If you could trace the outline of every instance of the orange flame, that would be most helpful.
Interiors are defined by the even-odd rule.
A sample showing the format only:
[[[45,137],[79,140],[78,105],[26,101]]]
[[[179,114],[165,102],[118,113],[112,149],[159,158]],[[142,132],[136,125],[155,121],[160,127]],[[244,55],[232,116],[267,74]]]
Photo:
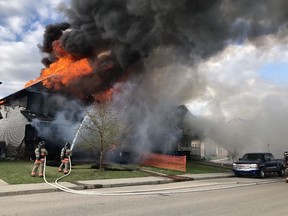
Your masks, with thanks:
[[[71,82],[75,81],[81,77],[92,73],[92,68],[89,63],[88,59],[84,58],[82,59],[78,59],[74,57],[65,51],[61,46],[59,41],[55,41],[53,44],[53,54],[59,58],[55,63],[53,63],[47,68],[42,71],[40,77],[34,80],[29,81],[25,86],[26,87],[30,86],[40,81],[44,80],[43,83],[47,88],[51,88],[57,90],[61,89],[62,86],[67,86]]]
[[[32,80],[26,83],[25,87],[28,87],[38,82],[42,82],[43,85],[47,88],[55,90],[60,90],[64,87],[70,87],[83,77],[93,73],[93,68],[97,67],[100,70],[108,73],[109,69],[113,68],[113,64],[101,64],[100,62],[111,54],[111,51],[103,51],[94,59],[94,63],[90,65],[90,64],[87,58],[78,59],[65,51],[61,45],[59,41],[54,41],[52,45],[53,45],[53,56],[57,56],[58,60],[50,65],[49,68],[43,69],[41,73],[41,76],[34,80]],[[120,89],[111,88],[104,91],[99,92],[93,95],[96,100],[101,101],[109,101],[114,93]],[[70,89],[71,93],[77,94],[78,97],[85,98],[85,96],[80,92],[78,92],[77,88]],[[97,76],[93,76],[94,84],[98,83],[102,83],[102,77],[95,75]]]
[[[115,90],[112,88],[108,90],[107,91],[96,94],[94,96],[97,100],[101,102],[108,101],[112,98],[112,94],[113,95]]]

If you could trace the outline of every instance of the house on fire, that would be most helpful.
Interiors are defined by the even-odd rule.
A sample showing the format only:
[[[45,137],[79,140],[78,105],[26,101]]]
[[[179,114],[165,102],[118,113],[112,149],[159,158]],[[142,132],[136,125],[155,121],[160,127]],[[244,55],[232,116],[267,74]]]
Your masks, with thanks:
[[[63,92],[52,91],[43,86],[42,82],[39,82],[32,85],[6,97],[0,100],[0,157],[14,157],[29,158],[34,156],[33,151],[40,140],[45,140],[47,144],[46,146],[49,152],[49,158],[58,158],[60,150],[67,140],[62,139],[54,136],[49,139],[41,137],[41,134],[38,127],[37,130],[33,123],[37,120],[37,124],[51,128],[51,126],[55,119],[56,113],[63,108],[63,101],[57,100],[57,97],[63,97],[67,98],[68,96],[63,94]],[[196,117],[189,111],[185,105],[182,105],[177,107],[166,117],[162,123],[162,127],[179,131],[179,140],[174,140],[169,152],[163,152],[161,153],[181,154],[185,153],[190,158],[196,158],[198,159],[204,157],[204,146],[202,139],[201,132],[192,127],[188,122],[194,121]],[[83,118],[75,117],[75,122],[80,123]],[[160,149],[154,149],[156,153]],[[60,134],[57,131],[53,134]]]
[[[56,112],[64,105],[56,98],[61,96],[61,92],[52,92],[44,86],[41,81],[30,86],[12,94],[4,98],[0,99],[0,158],[9,157],[16,157],[27,158],[34,157],[34,150],[40,140],[45,140],[48,151],[51,158],[58,157],[61,147],[65,141],[57,139],[54,137],[48,140],[41,137],[32,123],[36,119],[38,124],[43,126],[43,128],[48,125],[54,120]]]
[[[38,124],[46,126],[52,123],[57,112],[63,105],[55,99],[58,96],[63,96],[61,93],[49,90],[43,86],[41,82],[38,83],[23,89],[0,100],[0,157],[16,157],[29,158],[33,156],[33,152],[39,141],[44,139],[47,143],[47,148],[49,152],[49,158],[57,158],[65,140],[54,139],[56,138],[51,136],[51,139],[43,138],[33,125],[33,121],[37,120]],[[195,134],[195,129],[194,129],[185,123],[185,119],[194,117],[187,108],[187,107],[183,105],[177,107],[162,123],[163,127],[176,128],[180,133],[180,139],[170,149],[170,153],[179,154],[184,152],[188,157],[197,158],[203,157],[204,152],[202,143],[199,135]],[[76,121],[81,121],[81,119],[76,119]]]

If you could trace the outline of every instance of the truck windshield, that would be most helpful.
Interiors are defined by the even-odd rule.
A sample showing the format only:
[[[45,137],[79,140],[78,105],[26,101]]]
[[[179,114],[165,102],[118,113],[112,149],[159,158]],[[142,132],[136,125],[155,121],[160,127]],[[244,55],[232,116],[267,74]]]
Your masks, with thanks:
[[[262,154],[245,154],[242,159],[243,160],[248,160],[252,161],[263,160],[264,158]]]

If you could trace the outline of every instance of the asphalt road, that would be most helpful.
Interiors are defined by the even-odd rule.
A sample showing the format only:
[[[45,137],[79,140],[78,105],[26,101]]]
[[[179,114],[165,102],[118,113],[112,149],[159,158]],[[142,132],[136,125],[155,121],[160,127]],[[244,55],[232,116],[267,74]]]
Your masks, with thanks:
[[[236,216],[265,215],[269,216],[278,215],[286,215],[288,211],[288,185],[282,178],[276,177],[271,177],[263,180],[255,178],[229,178],[197,181],[183,182],[167,184],[112,188],[93,190],[95,193],[89,195],[58,192],[28,195],[22,195],[6,197],[0,197],[0,215],[39,216],[67,216],[109,215],[126,216],[133,215],[158,216],[162,215],[169,216],[181,215],[198,216],[216,216],[231,215]],[[90,194],[92,190],[88,190]]]

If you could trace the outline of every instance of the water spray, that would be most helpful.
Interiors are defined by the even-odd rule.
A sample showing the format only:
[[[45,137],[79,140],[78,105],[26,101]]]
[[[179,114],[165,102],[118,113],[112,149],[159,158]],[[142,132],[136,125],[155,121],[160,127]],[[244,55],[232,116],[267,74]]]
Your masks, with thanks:
[[[85,115],[85,116],[78,129],[75,135],[71,145],[71,150],[73,150],[74,145],[79,134],[84,122],[85,122],[88,116],[89,115]]]

